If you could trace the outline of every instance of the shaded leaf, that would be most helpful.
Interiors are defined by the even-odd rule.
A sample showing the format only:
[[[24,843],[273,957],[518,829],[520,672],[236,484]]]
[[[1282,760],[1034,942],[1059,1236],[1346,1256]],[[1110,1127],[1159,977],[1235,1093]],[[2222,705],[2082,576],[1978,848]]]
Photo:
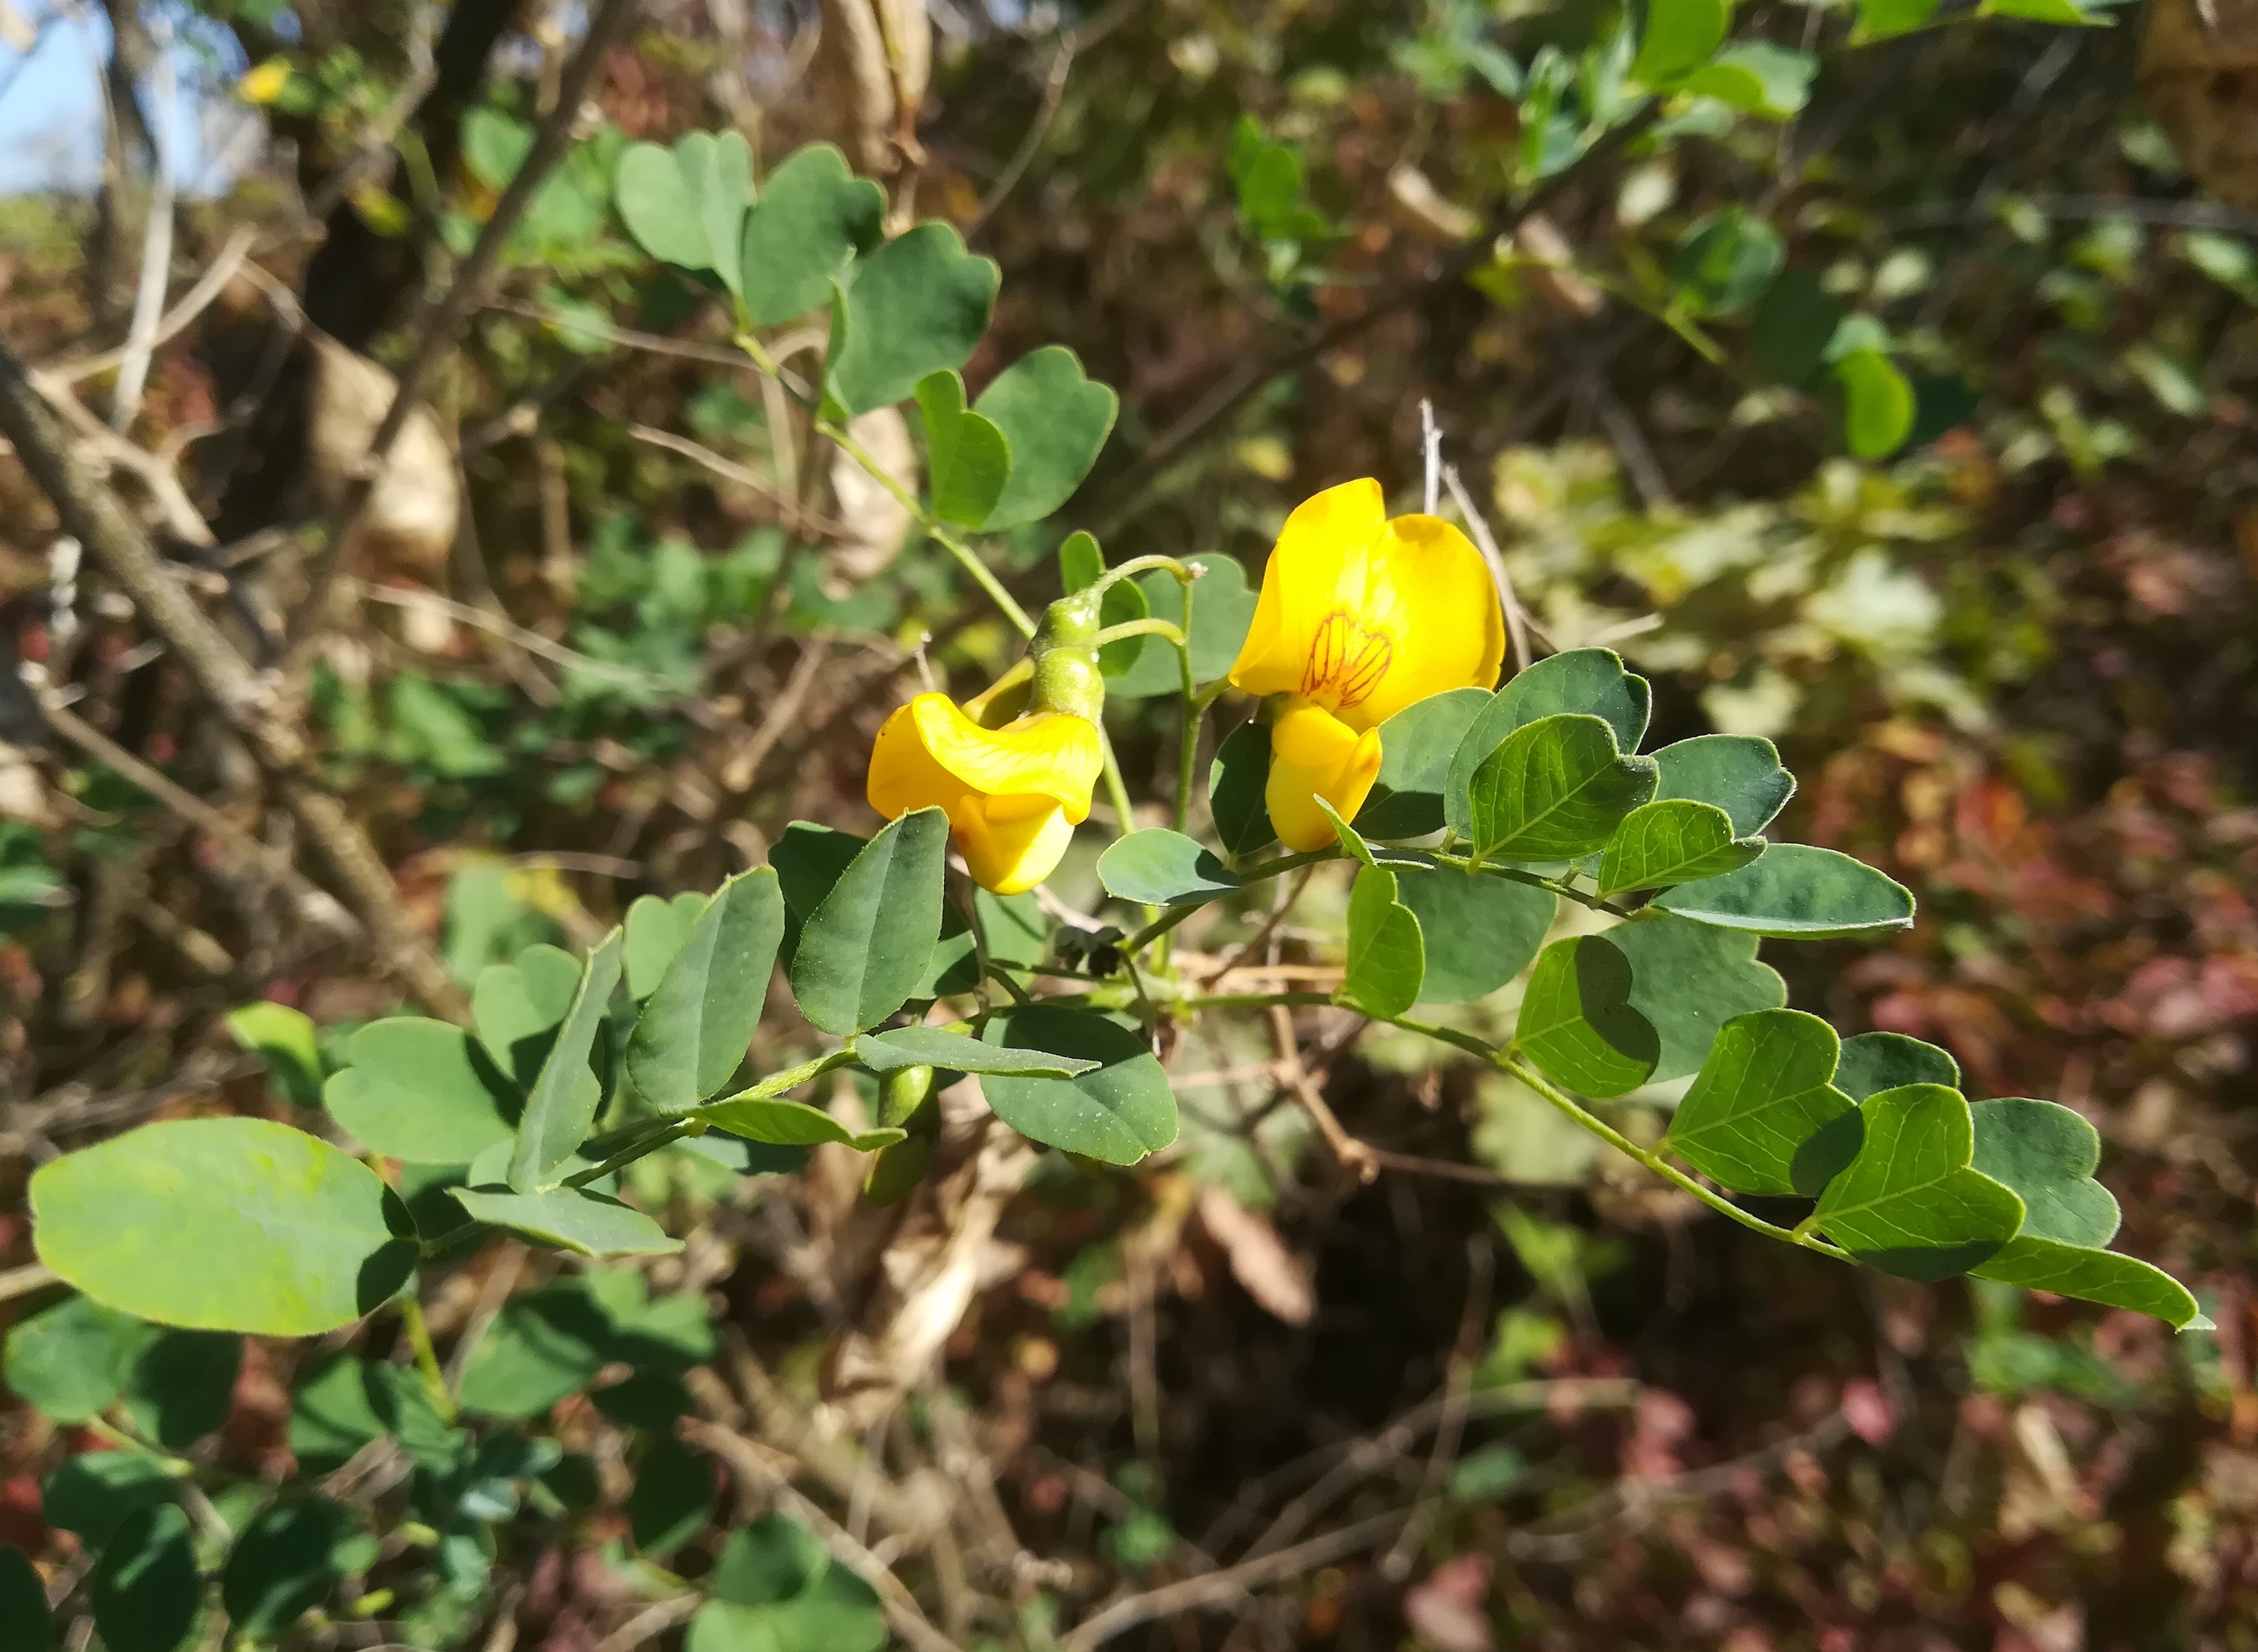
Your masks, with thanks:
[[[1795,778],[1782,766],[1772,741],[1753,736],[1711,734],[1676,742],[1654,753],[1658,769],[1657,800],[1686,799],[1715,805],[1727,813],[1735,838],[1754,837],[1771,823],[1795,791]]]
[[[0,1544],[0,1652],[52,1652],[53,1627],[43,1582],[29,1557],[20,1549],[8,1544]]]
[[[141,1435],[169,1450],[182,1451],[224,1427],[230,1414],[241,1363],[242,1344],[238,1336],[212,1331],[173,1329],[156,1334],[141,1344],[129,1373],[126,1395],[129,1412]]]
[[[696,1536],[710,1520],[717,1488],[712,1460],[668,1435],[653,1440],[635,1466],[635,1479],[628,1510],[630,1533],[638,1553],[653,1559],[663,1558]]]
[[[1069,1081],[995,1075],[982,1081],[991,1109],[1008,1125],[1033,1140],[1110,1163],[1132,1164],[1174,1143],[1177,1131],[1176,1109],[1165,1072],[1140,1036],[1098,1015],[1069,1008],[1038,1004],[1015,1008],[991,1019],[982,1036],[986,1042],[1097,1062],[1099,1067]]]
[[[1826,1127],[1856,1110],[1857,1103],[1832,1084],[1839,1046],[1834,1029],[1818,1017],[1787,1009],[1767,1009],[1740,1016],[1725,1025],[1672,1120],[1664,1145],[1697,1170],[1738,1193],[1815,1197],[1839,1163],[1822,1176],[1807,1150]]]
[[[1115,420],[1119,400],[1111,387],[1086,377],[1081,361],[1070,349],[1051,344],[1031,352],[992,380],[977,399],[975,415],[992,422],[1008,444],[1009,479],[984,520],[990,531],[1001,531],[1048,517],[1070,498],[1096,461]]]
[[[1493,696],[1484,690],[1462,687],[1417,701],[1381,724],[1381,766],[1374,788],[1358,813],[1355,824],[1367,837],[1383,839],[1419,837],[1443,829],[1446,819],[1445,798],[1453,755],[1477,717],[1492,703]]]
[[[621,972],[622,934],[617,928],[608,933],[586,961],[572,1004],[529,1093],[508,1170],[511,1190],[529,1195],[556,1186],[569,1168],[569,1162],[590,1132],[601,1096],[601,1087],[590,1065],[592,1051]]]
[[[228,1030],[240,1046],[260,1055],[266,1062],[273,1089],[296,1107],[320,1106],[323,1071],[315,1025],[303,1013],[283,1004],[263,1002],[240,1006],[226,1016]]]
[[[2074,1245],[2039,1237],[2019,1236],[1973,1271],[1978,1277],[2034,1290],[2041,1290],[2152,1315],[2179,1329],[2211,1329],[2216,1328],[2185,1287],[2149,1264],[2117,1252]]]
[[[1225,854],[1236,860],[1275,840],[1276,833],[1267,810],[1266,790],[1270,761],[1269,730],[1260,720],[1250,720],[1232,731],[1218,745],[1208,777],[1211,816]]]
[[[1540,954],[1525,993],[1516,1029],[1515,1043],[1549,1078],[1587,1096],[1606,1098],[1624,1094],[1648,1081],[1660,1047],[1652,1025],[1631,1004],[1632,973],[1630,960],[1602,934],[1558,940]]]
[[[100,1414],[122,1396],[138,1356],[153,1333],[142,1321],[75,1294],[15,1322],[7,1331],[0,1367],[8,1388],[53,1422],[79,1424]]]
[[[1488,996],[1517,975],[1535,958],[1556,915],[1559,899],[1551,892],[1502,877],[1464,872],[1451,867],[1419,868],[1395,865],[1398,900],[1417,918],[1424,947],[1424,973],[1419,1001],[1435,1004],[1467,1003]]]
[[[1205,571],[1195,583],[1189,639],[1195,683],[1204,684],[1225,676],[1234,663],[1252,622],[1259,594],[1248,587],[1245,569],[1234,558],[1218,553],[1201,553],[1181,559]],[[1128,699],[1179,692],[1182,684],[1176,649],[1161,638],[1147,636],[1132,662],[1107,682],[1109,698]],[[1184,616],[1182,583],[1167,571],[1141,575],[1137,582],[1152,615],[1182,626]]]
[[[1971,1105],[1975,1147],[1971,1161],[1973,1167],[2014,1190],[2026,1206],[2020,1236],[2084,1247],[2106,1247],[2118,1230],[2121,1218],[2115,1198],[2092,1177],[2100,1159],[2100,1140],[2093,1126],[2076,1111],[2051,1102],[2026,1098],[1993,1098]]]
[[[342,1503],[321,1497],[290,1497],[263,1508],[245,1528],[230,1553],[222,1578],[222,1600],[235,1632],[263,1641],[291,1627],[344,1578],[364,1569],[375,1558],[375,1544],[357,1514]]]
[[[1881,1092],[1859,1105],[1864,1137],[1856,1158],[1823,1191],[1813,1215],[1821,1229],[1864,1264],[1920,1282],[1934,1282],[1967,1272],[1992,1258],[2016,1232],[2025,1216],[2022,1202],[2013,1190],[1971,1167],[1973,1127],[1967,1103],[1956,1091],[1935,1084],[1913,1084]]]
[[[1661,1048],[1651,1081],[1660,1082],[1697,1072],[1707,1060],[1720,1029],[1737,1015],[1783,1006],[1787,994],[1779,974],[1757,960],[1758,938],[1747,932],[1719,930],[1657,911],[1606,932],[1608,939],[1633,962],[1632,1004],[1655,1025]]]
[[[522,1090],[531,1086],[545,1060],[556,1031],[569,1011],[581,975],[580,962],[561,948],[543,944],[525,948],[512,963],[491,965],[480,972],[473,991],[473,1017],[479,1042],[501,1072]]]
[[[515,1134],[510,1117],[517,1100],[492,1065],[481,1060],[467,1034],[455,1025],[423,1017],[404,1017],[382,1019],[360,1029],[346,1045],[347,1067],[330,1076],[323,1089],[327,1109],[349,1134],[370,1151],[411,1162],[460,1165]]]
[[[92,1574],[88,1594],[92,1615],[107,1652],[175,1652],[195,1634],[202,1608],[202,1592],[188,1516],[178,1506],[170,1503],[134,1513],[113,1534]]]
[[[1869,1032],[1843,1041],[1835,1083],[1857,1102],[1880,1091],[1914,1083],[1931,1083],[1957,1088],[1961,1078],[1957,1063],[1946,1051],[1908,1036],[1892,1032]]]

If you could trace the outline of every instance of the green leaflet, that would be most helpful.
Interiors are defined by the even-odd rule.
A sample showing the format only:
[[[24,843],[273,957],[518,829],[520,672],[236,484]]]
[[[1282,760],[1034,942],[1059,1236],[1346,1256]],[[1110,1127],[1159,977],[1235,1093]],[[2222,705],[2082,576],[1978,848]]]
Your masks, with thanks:
[[[927,221],[856,260],[851,285],[834,300],[832,340],[827,357],[827,393],[838,411],[849,416],[906,400],[927,374],[963,366],[985,333],[1000,276],[994,261],[968,252],[956,230],[945,223]]]
[[[628,1040],[624,1063],[628,1078],[645,1102],[660,1112],[682,1112],[726,1087],[743,1058],[761,1016],[784,927],[785,904],[775,869],[761,866],[734,876],[707,903],[646,1002]]]
[[[1514,1042],[1547,1076],[1566,1088],[1598,1099],[1623,1095],[1648,1081],[1660,1050],[1654,1027],[1631,1003],[1632,974],[1630,960],[1603,934],[1554,941],[1540,954],[1525,991]]]
[[[1834,1121],[1856,1113],[1857,1102],[1833,1086],[1838,1051],[1837,1035],[1826,1022],[1799,1011],[1771,1008],[1737,1017],[1721,1030],[1697,1078],[1678,1108],[1664,1145],[1696,1169],[1735,1192],[1815,1197],[1840,1163],[1828,1165],[1810,1149]]]
[[[577,991],[581,972],[580,962],[561,948],[543,944],[524,948],[511,963],[489,965],[480,972],[473,989],[473,1019],[479,1042],[501,1074],[521,1092],[533,1083]],[[515,1110],[517,1096],[507,1097],[508,1110]]]
[[[515,1193],[532,1194],[557,1186],[578,1147],[589,1135],[601,1096],[601,1088],[590,1063],[595,1042],[621,972],[622,935],[614,928],[587,959],[574,1000],[528,1095],[508,1167],[508,1184]]]
[[[518,1099],[502,1075],[459,1028],[425,1017],[399,1017],[374,1022],[356,1032],[344,1049],[349,1066],[330,1076],[323,1089],[328,1111],[347,1132],[371,1151],[413,1163],[460,1164],[513,1136]]]
[[[1118,898],[1151,905],[1199,905],[1239,890],[1241,881],[1204,846],[1182,833],[1162,828],[1147,828],[1131,833],[1110,844],[1098,858],[1098,876],[1109,893]]]
[[[1418,999],[1425,972],[1424,951],[1419,918],[1397,899],[1397,878],[1392,870],[1367,864],[1358,872],[1351,894],[1347,917],[1346,965],[1343,991],[1346,996],[1371,1015],[1387,1017],[1404,1014]]]
[[[854,1046],[857,1060],[880,1074],[920,1066],[979,1074],[1006,1074],[1067,1079],[1097,1069],[1097,1061],[1038,1051],[1007,1048],[946,1029],[912,1026],[860,1036]]]
[[[1744,932],[1717,929],[1660,912],[1650,912],[1607,932],[1608,939],[1632,961],[1631,1003],[1654,1025],[1661,1046],[1651,1081],[1659,1082],[1696,1073],[1704,1063],[1722,1027],[1738,1015],[1785,1004],[1786,984],[1775,970],[1757,960],[1758,937]]]
[[[1467,833],[1477,859],[1531,862],[1573,860],[1603,847],[1623,818],[1651,797],[1656,779],[1653,759],[1620,755],[1612,727],[1600,717],[1559,713],[1524,725],[1509,734],[1476,766],[1469,783]]]
[[[1476,769],[1512,732],[1547,717],[1564,714],[1595,716],[1609,725],[1619,753],[1635,753],[1651,716],[1651,691],[1645,679],[1628,671],[1620,656],[1607,649],[1580,649],[1543,659],[1513,677],[1480,708],[1452,754],[1442,788],[1450,829],[1464,837],[1472,832],[1466,798]]]
[[[990,531],[1001,531],[1043,520],[1067,502],[1095,463],[1115,420],[1119,400],[1111,388],[1088,378],[1072,350],[1052,344],[1034,351],[999,374],[980,394],[974,415],[992,422],[1008,445],[1009,477],[983,520]]]
[[[544,1244],[587,1256],[671,1253],[682,1248],[682,1241],[669,1237],[653,1218],[613,1198],[577,1188],[557,1188],[529,1195],[458,1189],[451,1195],[472,1219],[514,1230]]]
[[[929,491],[935,516],[972,528],[987,522],[1014,468],[1014,451],[1004,431],[990,419],[968,408],[962,380],[954,370],[932,372],[918,383],[915,393],[927,436]]]
[[[1130,1165],[1175,1141],[1177,1112],[1165,1071],[1139,1035],[1104,1017],[1085,1010],[1038,1003],[1015,1008],[991,1018],[983,1034],[983,1041],[1098,1063],[1071,1080],[995,1075],[983,1081],[983,1088],[991,1108],[1006,1124],[1034,1141],[1111,1163]]]
[[[29,1195],[39,1258],[68,1282],[107,1306],[153,1322],[272,1336],[315,1336],[355,1321],[383,1301],[408,1278],[415,1252],[407,1211],[378,1176],[355,1158],[308,1134],[263,1120],[231,1117],[152,1124],[52,1161],[32,1174]]]
[[[1971,1167],[1975,1133],[1967,1103],[1956,1091],[1935,1084],[1912,1084],[1881,1092],[1859,1105],[1864,1136],[1855,1159],[1826,1186],[1813,1216],[1817,1226],[1863,1263],[1905,1278],[1930,1283],[1969,1271],[1992,1258],[2015,1235],[2024,1218],[2024,1203],[2013,1190]]]
[[[1267,809],[1266,791],[1270,759],[1269,730],[1260,720],[1242,722],[1220,741],[1211,767],[1208,787],[1211,817],[1225,855],[1235,861],[1275,841],[1276,834]]]
[[[1495,992],[1521,973],[1536,956],[1558,911],[1558,898],[1551,892],[1512,880],[1443,867],[1390,866],[1397,883],[1396,899],[1418,920],[1425,969],[1419,992],[1420,1002],[1439,1004],[1469,1003]]]
[[[1915,904],[1910,892],[1878,870],[1836,851],[1795,844],[1775,844],[1754,861],[1735,872],[1670,888],[1654,898],[1653,905],[1699,922],[1776,937],[1815,939],[1878,933],[1911,926]]]
[[[1715,877],[1740,869],[1762,854],[1766,847],[1762,840],[1735,838],[1731,820],[1723,810],[1708,803],[1676,799],[1651,801],[1637,807],[1622,820],[1603,849],[1597,881],[1602,896]]]
[[[884,196],[877,184],[854,175],[842,152],[829,144],[815,144],[797,151],[770,174],[743,223],[741,260],[744,303],[749,318],[758,327],[781,326],[829,301],[834,278],[846,269],[857,250],[874,245],[880,238]]]
[[[875,1025],[903,1005],[927,970],[941,929],[949,824],[941,810],[930,808],[910,812],[889,825],[860,850],[806,919],[791,968],[791,986],[803,1014],[819,1029],[843,1037]]]

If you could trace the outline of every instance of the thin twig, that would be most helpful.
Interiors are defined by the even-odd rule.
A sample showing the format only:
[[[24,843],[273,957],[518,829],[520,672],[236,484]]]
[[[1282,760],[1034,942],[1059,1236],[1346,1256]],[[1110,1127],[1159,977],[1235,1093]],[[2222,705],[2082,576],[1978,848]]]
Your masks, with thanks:
[[[1078,44],[1073,32],[1062,35],[1046,80],[1042,102],[1021,141],[962,231],[968,240],[978,231],[1009,197],[1037,153],[1056,115],[1065,90]]]
[[[156,117],[151,127],[153,176],[138,286],[109,420],[111,429],[124,433],[136,417],[146,379],[168,281],[173,247],[174,182],[170,130],[175,101],[175,82],[169,21],[160,15],[153,21],[155,67]]]
[[[1399,1510],[1355,1523],[1260,1559],[1133,1595],[1105,1606],[1060,1640],[1061,1652],[1087,1652],[1139,1624],[1226,1605],[1240,1599],[1254,1589],[1329,1563],[1370,1546],[1400,1527],[1408,1511]]]
[[[311,883],[288,859],[69,711],[36,666],[23,668],[24,680],[38,702],[45,720],[56,733],[117,772],[195,827],[291,891],[302,915],[345,937],[359,939],[366,932],[362,925],[330,894]]]
[[[1287,1090],[1315,1125],[1342,1168],[1359,1182],[1368,1183],[1376,1178],[1380,1166],[1372,1148],[1349,1133],[1334,1115],[1302,1061],[1289,1010],[1282,1005],[1273,1005],[1268,1011],[1280,1067]]]
[[[1102,537],[1118,523],[1145,489],[1195,443],[1279,378],[1299,371],[1366,333],[1382,320],[1450,287],[1493,258],[1496,238],[1509,234],[1530,214],[1544,209],[1604,159],[1618,153],[1648,130],[1661,115],[1661,101],[1650,99],[1645,107],[1603,137],[1573,164],[1546,179],[1520,202],[1501,209],[1480,233],[1423,273],[1381,286],[1363,308],[1225,376],[1203,397],[1151,443],[1095,507],[1090,528]]]
[[[160,320],[146,342],[150,350],[163,344],[183,330],[217,299],[237,273],[255,239],[256,230],[241,227],[233,232],[201,277]],[[56,382],[75,382],[121,366],[131,347],[130,344],[113,350],[51,364],[38,370],[41,376]]]
[[[721,1457],[732,1470],[763,1485],[779,1507],[813,1529],[838,1562],[862,1577],[877,1592],[890,1627],[920,1652],[962,1652],[955,1643],[934,1626],[884,1560],[791,1485],[788,1477],[770,1464],[767,1452],[760,1444],[718,1423],[692,1422],[683,1425],[685,1437]]]
[[[349,594],[390,606],[440,614],[503,639],[526,652],[582,674],[671,693],[679,686],[653,674],[593,658],[519,626],[502,616],[425,591],[379,585],[350,578],[340,582],[340,589]]]
[[[1443,481],[1491,571],[1505,614],[1516,674],[1526,670],[1531,662],[1527,621],[1493,532],[1462,482],[1454,465],[1442,466]]]
[[[340,576],[349,565],[376,493],[375,482],[415,408],[422,382],[455,344],[462,327],[485,303],[487,283],[536,192],[564,153],[582,102],[595,81],[611,42],[635,8],[636,0],[596,0],[579,46],[563,77],[557,103],[539,124],[530,148],[444,295],[416,316],[407,330],[419,339],[417,350],[399,375],[390,408],[370,442],[353,494],[311,572],[308,594],[293,619],[282,675],[287,682],[301,682],[310,665],[329,619]]]
[[[1467,1241],[1469,1278],[1459,1328],[1449,1365],[1443,1413],[1410,1518],[1381,1563],[1381,1575],[1391,1582],[1401,1582],[1409,1572],[1417,1549],[1425,1535],[1456,1459],[1465,1428],[1470,1389],[1480,1348],[1480,1334],[1488,1315],[1495,1257],[1486,1237],[1475,1236]]]
[[[783,487],[770,479],[690,439],[647,425],[630,425],[627,432],[632,438],[678,453],[717,475],[757,493],[775,505],[788,522],[803,533],[828,536],[846,535],[853,531],[845,524],[802,508],[792,500]]]
[[[693,1592],[665,1599],[639,1611],[595,1645],[594,1652],[642,1652],[667,1630],[690,1619],[705,1602],[703,1595]]]

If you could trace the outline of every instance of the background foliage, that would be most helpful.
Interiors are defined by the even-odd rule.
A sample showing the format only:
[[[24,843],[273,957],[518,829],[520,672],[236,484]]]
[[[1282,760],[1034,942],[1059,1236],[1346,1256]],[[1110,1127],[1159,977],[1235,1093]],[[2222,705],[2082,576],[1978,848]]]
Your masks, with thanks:
[[[2254,1615],[2248,1212],[2241,1106],[2257,1008],[2248,583],[2258,576],[2249,174],[2235,168],[2235,11],[2183,52],[2181,18],[2031,5],[934,7],[930,67],[847,44],[878,13],[651,1],[600,57],[568,141],[503,250],[490,301],[428,385],[435,464],[373,535],[315,662],[309,717],[323,785],[364,823],[441,957],[436,983],[347,943],[156,781],[219,800],[224,824],[287,856],[302,821],[217,736],[176,660],[92,572],[60,608],[42,489],[4,465],[9,635],[0,840],[0,1113],[11,1314],[0,1449],[0,1648],[38,1646],[35,1599],[117,1652],[231,1633],[263,1645],[2240,1647]],[[732,165],[683,134],[735,129],[768,207],[792,194],[771,174],[809,139],[883,181],[770,245],[843,251],[918,220],[928,263],[906,286],[1001,294],[960,356],[850,345],[834,415],[889,467],[920,466],[941,505],[937,426],[1015,429],[1002,369],[1059,344],[1121,397],[1112,436],[1072,501],[993,493],[967,460],[939,514],[981,542],[1023,602],[1055,592],[1062,531],[1086,527],[1114,561],[1198,553],[1196,628],[1317,487],[1362,473],[1405,502],[1426,398],[1545,645],[1619,649],[1655,687],[1647,748],[1711,732],[1768,736],[1803,780],[1778,833],[1885,868],[1920,897],[1903,934],[1704,963],[1758,971],[1845,1032],[1907,1033],[1950,1048],[1971,1095],[2049,1095],[2098,1130],[2125,1247],[2197,1288],[2215,1336],[1978,1282],[1935,1287],[1763,1243],[1570,1128],[1514,1079],[1337,1010],[1203,1023],[1168,1053],[1182,1144],[1141,1169],[981,1157],[926,1185],[945,1202],[862,1200],[870,1160],[699,1138],[639,1160],[618,1180],[651,1254],[631,1263],[493,1244],[424,1302],[312,1343],[156,1328],[54,1288],[30,1247],[33,1168],[144,1121],[347,1119],[375,1032],[419,996],[545,1002],[541,947],[593,947],[632,911],[619,963],[637,999],[665,975],[641,897],[792,862],[787,821],[860,832],[863,765],[878,720],[929,674],[962,695],[1019,650],[968,580],[898,503],[736,361],[716,286],[735,295],[809,279],[705,241],[657,266],[638,216]],[[237,547],[266,535],[204,599],[245,639],[308,607],[306,524],[332,520],[380,416],[338,357],[276,348],[288,300],[332,339],[400,367],[556,104],[583,10],[204,8],[230,75],[277,63],[271,145],[226,198],[175,211],[174,296],[233,245],[269,279],[237,281],[158,350],[128,427],[142,451],[183,457],[190,510]],[[32,362],[62,366],[124,337],[151,214],[146,160],[123,111],[103,189],[8,203],[4,334]],[[1118,657],[1111,723],[1135,796],[1175,787],[1174,656],[1155,640]],[[1268,985],[1339,980],[1357,921],[1347,881],[1313,879]],[[888,1336],[934,1302],[946,1381],[858,1410],[858,1380],[887,1397]],[[175,11],[111,7],[127,84]],[[376,1179],[347,1157],[338,1223],[392,1231]],[[1295,1103],[1314,1087],[1377,1167],[1345,1166]],[[444,1053],[415,1094],[540,1071]],[[1069,912],[1097,909],[1098,830],[1054,885]],[[1661,119],[1610,140],[1632,93],[1691,75]],[[86,437],[138,508],[180,526],[127,456]],[[1178,955],[1221,954],[1253,924],[1196,919]],[[408,1209],[446,1208],[429,1166],[398,1166]],[[1521,1007],[1495,996],[1453,1014],[1502,1037]],[[820,332],[770,343],[786,371],[813,369]],[[459,1165],[509,1140],[506,1117],[445,1152]]]

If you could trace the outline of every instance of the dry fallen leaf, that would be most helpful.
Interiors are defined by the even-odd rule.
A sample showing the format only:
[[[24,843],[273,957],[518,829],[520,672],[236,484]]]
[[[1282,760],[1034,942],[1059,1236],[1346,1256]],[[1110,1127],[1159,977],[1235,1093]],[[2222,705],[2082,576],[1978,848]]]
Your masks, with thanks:
[[[1314,1290],[1306,1267],[1283,1244],[1267,1216],[1247,1209],[1220,1187],[1211,1184],[1200,1188],[1196,1207],[1203,1227],[1226,1256],[1232,1274],[1261,1308],[1288,1324],[1307,1323],[1314,1309]]]
[[[829,474],[838,519],[849,531],[831,544],[827,571],[849,585],[858,585],[884,571],[901,551],[915,526],[912,510],[842,450],[834,450]],[[905,418],[897,408],[886,407],[859,415],[848,424],[849,436],[907,492],[916,493],[920,485],[918,456]]]
[[[434,415],[419,405],[393,446],[371,495],[362,542],[364,577],[400,574],[430,586],[443,585],[462,502],[453,454]],[[387,369],[323,335],[311,335],[316,364],[309,407],[309,461],[324,507],[333,516],[340,513],[397,391],[397,380]]]
[[[2258,209],[2258,0],[2159,0],[2150,8],[2137,74],[2143,97],[2194,176],[2221,200],[2242,209]]]

